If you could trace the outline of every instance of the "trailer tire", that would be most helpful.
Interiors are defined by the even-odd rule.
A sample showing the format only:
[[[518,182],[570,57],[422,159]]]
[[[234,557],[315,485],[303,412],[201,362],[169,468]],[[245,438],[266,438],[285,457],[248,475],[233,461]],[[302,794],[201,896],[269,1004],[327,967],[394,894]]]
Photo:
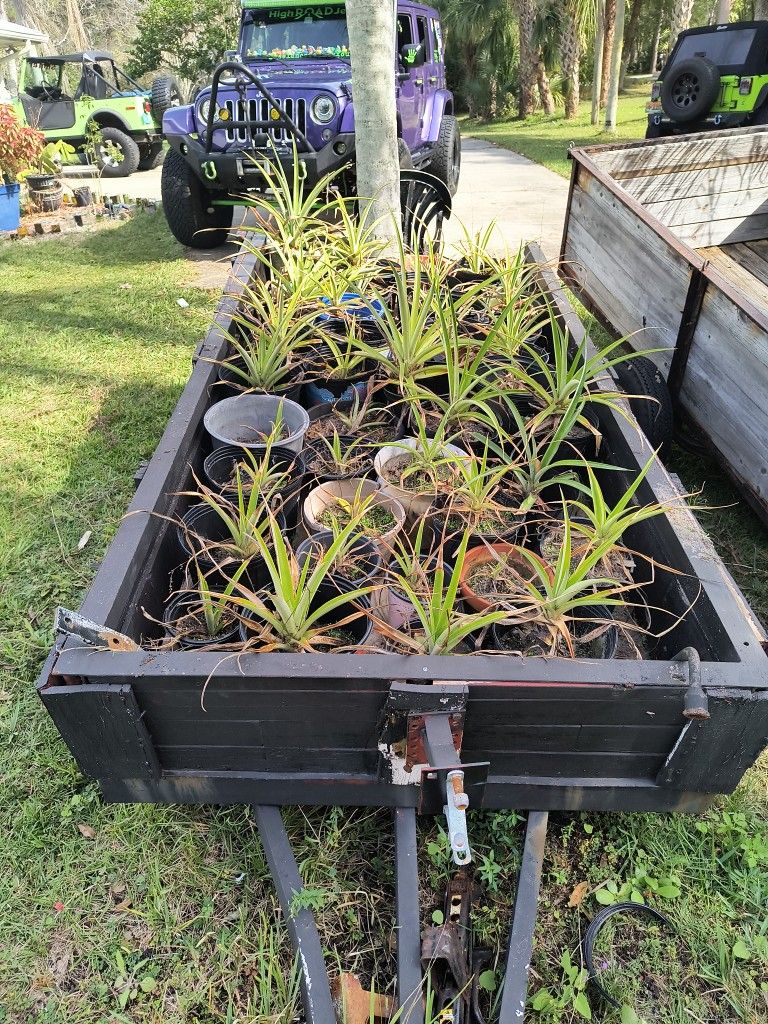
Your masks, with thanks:
[[[461,165],[461,137],[458,121],[453,115],[443,115],[438,138],[427,170],[446,184],[452,196],[456,194],[458,188]]]
[[[164,161],[161,180],[161,193],[166,220],[173,235],[182,245],[199,249],[211,249],[223,245],[227,240],[232,223],[233,211],[231,206],[213,207],[213,212],[209,212],[210,194],[204,187],[182,156],[174,150],[170,150]]]
[[[621,387],[629,397],[629,404],[640,428],[654,448],[666,449],[673,438],[674,422],[672,399],[665,380],[661,372],[649,358],[642,356],[637,356],[615,366],[614,371]]]

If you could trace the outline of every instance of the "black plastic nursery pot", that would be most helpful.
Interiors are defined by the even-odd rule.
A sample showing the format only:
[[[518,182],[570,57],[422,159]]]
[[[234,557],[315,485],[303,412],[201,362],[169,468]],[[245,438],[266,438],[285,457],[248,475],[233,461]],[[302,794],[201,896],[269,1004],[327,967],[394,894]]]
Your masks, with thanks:
[[[365,647],[373,629],[373,621],[369,615],[370,603],[367,596],[363,595],[342,604],[332,612],[317,620],[316,626],[326,631],[338,629],[349,635],[348,640],[339,639],[339,647]],[[340,595],[356,590],[358,585],[335,577],[321,583],[310,606],[313,611]],[[256,616],[245,610],[240,627],[240,634],[244,643],[252,642],[257,632],[255,624]],[[260,595],[266,605],[270,605],[268,586]]]
[[[360,460],[356,460],[352,468],[342,471],[338,465],[332,469],[324,469],[317,466],[314,460],[319,458],[328,453],[328,446],[320,439],[311,442],[304,451],[307,467],[308,476],[312,477],[313,482],[318,483],[347,480],[356,477],[364,477],[370,475],[373,469],[373,453],[371,449],[367,451],[360,439],[349,435],[339,435],[339,442],[343,453],[356,448],[360,456]]]
[[[428,781],[408,757],[409,722],[432,712],[447,714],[466,769],[465,787],[472,807],[502,808],[699,811],[717,794],[731,791],[762,749],[768,732],[768,667],[763,634],[734,583],[685,504],[635,527],[627,544],[676,571],[658,570],[643,590],[656,634],[645,660],[540,658],[491,655],[424,657],[387,654],[248,654],[224,660],[218,652],[161,652],[150,648],[167,593],[169,575],[180,559],[170,518],[184,510],[179,492],[187,490],[207,451],[203,422],[217,373],[211,361],[222,357],[239,301],[236,289],[221,302],[216,323],[200,349],[194,371],[80,610],[84,616],[145,646],[135,652],[88,648],[75,638],[59,638],[38,680],[39,694],[83,772],[97,780],[107,800],[194,803],[304,804],[409,807],[440,814],[443,802],[429,799]],[[622,469],[604,473],[600,480],[609,500],[622,492],[652,453],[643,435],[627,420],[604,407],[599,410],[603,457]],[[584,330],[539,252],[533,254],[540,265],[539,284],[577,343]],[[657,462],[637,490],[639,502],[677,500],[679,488]],[[242,289],[258,270],[255,258],[242,254],[235,264],[235,284]]]
[[[240,358],[236,356],[229,358],[219,364],[215,396],[218,399],[233,397],[245,392],[252,391],[263,393],[251,387],[246,379],[235,368],[245,370],[245,362]],[[299,401],[303,384],[303,371],[297,367],[270,393],[276,394],[295,402]]]
[[[349,553],[356,567],[354,577],[338,573],[333,576],[354,587],[363,587],[374,582],[381,574],[384,560],[376,544],[367,537],[358,536],[351,545]],[[304,566],[307,560],[312,558],[313,554],[319,557],[331,547],[335,536],[328,530],[309,536],[297,546],[295,554],[300,567]]]
[[[240,624],[237,618],[224,628],[214,637],[208,637],[194,634],[188,629],[184,629],[182,624],[190,613],[197,611],[200,607],[200,600],[191,594],[181,593],[174,597],[167,605],[163,614],[163,620],[166,636],[169,641],[174,641],[179,648],[185,650],[198,650],[215,645],[223,645],[233,643],[240,635]]]

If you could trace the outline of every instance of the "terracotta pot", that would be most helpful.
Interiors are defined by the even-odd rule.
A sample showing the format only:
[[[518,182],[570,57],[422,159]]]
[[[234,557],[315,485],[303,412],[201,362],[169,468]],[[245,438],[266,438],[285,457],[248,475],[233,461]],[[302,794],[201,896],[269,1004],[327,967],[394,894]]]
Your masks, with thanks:
[[[330,482],[322,484],[310,491],[304,502],[304,521],[307,528],[312,534],[325,531],[326,527],[319,522],[319,518],[327,508],[340,498],[349,502],[359,498],[371,497],[372,504],[383,506],[392,513],[396,521],[392,529],[378,538],[372,538],[386,560],[389,556],[394,539],[402,528],[405,521],[405,510],[400,502],[381,491],[373,480],[353,478],[348,480]]]
[[[473,548],[467,551],[461,571],[460,578],[460,590],[463,598],[472,609],[481,612],[494,608],[498,602],[495,603],[474,591],[469,583],[469,577],[472,571],[485,564],[492,563],[497,556],[507,556],[522,575],[528,573],[528,580],[534,575],[533,570],[524,557],[519,552],[519,546],[507,543],[495,543]],[[529,552],[535,560],[541,564],[551,575],[551,570],[546,562],[537,555]]]

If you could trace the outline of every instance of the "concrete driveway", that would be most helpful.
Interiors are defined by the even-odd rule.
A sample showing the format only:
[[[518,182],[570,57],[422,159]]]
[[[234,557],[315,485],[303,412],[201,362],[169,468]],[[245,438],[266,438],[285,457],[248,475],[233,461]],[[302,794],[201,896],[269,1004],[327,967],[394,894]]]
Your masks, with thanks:
[[[495,248],[502,251],[505,246],[514,250],[524,241],[535,240],[540,242],[548,258],[558,257],[567,199],[568,182],[557,174],[519,155],[479,140],[465,139],[463,145],[463,164],[460,188],[454,200],[453,216],[446,229],[447,241],[454,242],[462,238],[461,221],[473,232],[496,220]],[[129,197],[159,200],[161,167],[152,171],[138,172],[128,178],[104,179],[92,183],[105,195],[124,194]],[[66,176],[70,184],[75,185],[94,178],[92,168],[80,167],[66,168]]]

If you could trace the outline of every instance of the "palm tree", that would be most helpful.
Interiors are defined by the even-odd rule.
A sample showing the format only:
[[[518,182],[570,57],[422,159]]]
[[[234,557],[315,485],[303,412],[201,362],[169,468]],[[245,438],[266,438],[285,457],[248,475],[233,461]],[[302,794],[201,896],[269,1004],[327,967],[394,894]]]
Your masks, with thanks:
[[[564,7],[564,21],[561,46],[561,64],[564,82],[565,102],[565,117],[570,119],[578,116],[580,97],[580,67],[581,57],[586,39],[594,32],[596,15],[595,0],[566,0]]]
[[[670,47],[673,46],[679,33],[683,31],[689,27],[693,8],[693,0],[675,0],[673,6],[672,15],[670,23]]]
[[[451,32],[451,38],[464,49],[464,63],[468,84],[477,86],[481,81],[486,88],[485,113],[494,118],[497,112],[499,88],[510,78],[517,48],[517,35],[512,0],[449,0],[443,5],[446,25]]]
[[[349,30],[352,70],[352,85],[355,98],[357,191],[361,199],[361,214],[376,223],[375,235],[394,243],[397,220],[400,215],[400,173],[397,142],[396,109],[393,100],[395,92],[395,14],[393,0],[347,0],[347,18]]]
[[[536,16],[535,0],[515,0],[518,18],[519,40],[519,86],[518,107],[519,117],[524,118],[530,116],[535,110],[535,87],[538,70],[539,56],[534,45],[534,36]]]

